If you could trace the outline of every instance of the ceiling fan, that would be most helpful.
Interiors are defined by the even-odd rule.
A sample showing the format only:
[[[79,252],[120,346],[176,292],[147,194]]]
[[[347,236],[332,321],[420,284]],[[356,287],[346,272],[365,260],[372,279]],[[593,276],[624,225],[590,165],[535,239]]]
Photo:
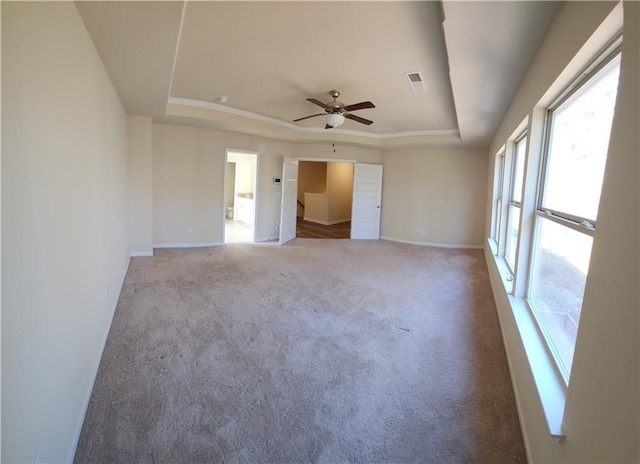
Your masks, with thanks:
[[[309,98],[306,100],[323,108],[325,112],[304,117],[293,120],[295,122],[319,116],[325,116],[326,125],[324,129],[329,129],[338,127],[343,124],[346,118],[369,126],[373,121],[352,114],[349,112],[364,109],[376,108],[372,102],[368,101],[350,105],[345,105],[336,99],[340,96],[340,92],[332,89],[329,93],[333,100],[327,103],[323,103],[315,98]]]

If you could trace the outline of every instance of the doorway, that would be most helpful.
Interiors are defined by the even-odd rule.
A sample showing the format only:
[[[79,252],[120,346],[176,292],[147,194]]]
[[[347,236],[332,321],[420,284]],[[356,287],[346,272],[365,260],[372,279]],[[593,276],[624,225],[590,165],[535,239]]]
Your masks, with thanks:
[[[297,219],[296,236],[303,238],[318,238],[349,239],[351,230],[351,222],[353,186],[353,174],[354,164],[350,162],[316,161],[306,161],[300,160],[298,170],[297,207]]]
[[[255,238],[257,161],[257,153],[247,152],[236,150],[227,150],[225,155],[224,198],[223,212],[224,216],[224,243],[234,243],[253,242]]]
[[[347,161],[353,167],[352,176],[352,194],[350,239],[372,239],[376,240],[380,238],[381,199],[383,166]],[[279,243],[283,245],[296,238],[297,207],[298,183],[298,169],[300,160],[285,156],[283,166]],[[329,159],[328,162],[338,162]]]

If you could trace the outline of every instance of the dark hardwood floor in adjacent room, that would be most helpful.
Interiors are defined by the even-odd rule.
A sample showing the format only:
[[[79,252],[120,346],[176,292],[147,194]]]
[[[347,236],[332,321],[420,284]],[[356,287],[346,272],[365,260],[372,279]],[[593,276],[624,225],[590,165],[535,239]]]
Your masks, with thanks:
[[[324,225],[303,220],[302,218],[298,217],[297,220],[296,237],[301,238],[349,239],[350,237],[351,221],[332,225]]]

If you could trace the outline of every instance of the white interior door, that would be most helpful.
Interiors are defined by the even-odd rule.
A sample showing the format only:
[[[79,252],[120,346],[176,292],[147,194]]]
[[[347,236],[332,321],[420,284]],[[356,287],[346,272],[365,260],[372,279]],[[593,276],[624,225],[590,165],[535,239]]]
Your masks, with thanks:
[[[381,197],[382,183],[382,175],[383,165],[377,165],[356,163],[354,167],[353,201],[352,210],[351,239],[379,239],[380,231]]]
[[[289,157],[285,157],[283,166],[281,202],[281,211],[280,222],[279,241],[280,245],[285,244],[296,237],[297,201],[298,160]]]

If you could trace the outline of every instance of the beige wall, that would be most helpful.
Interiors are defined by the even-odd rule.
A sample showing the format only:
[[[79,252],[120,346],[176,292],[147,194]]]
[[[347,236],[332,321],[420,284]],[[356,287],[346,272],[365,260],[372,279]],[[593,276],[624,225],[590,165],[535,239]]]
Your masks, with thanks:
[[[2,462],[71,462],[106,337],[128,263],[127,223],[127,154],[125,114],[73,3],[2,2],[2,289]]]
[[[351,220],[351,212],[353,192],[353,171],[354,167],[353,163],[346,163],[330,162],[327,166],[327,180],[328,208],[328,220],[331,224],[337,221],[344,221]]]
[[[305,206],[303,219],[307,221],[328,225],[329,215],[329,203],[327,194],[319,194],[306,192],[304,195],[304,202]]]
[[[592,253],[570,383],[568,387],[562,427],[567,439],[560,444],[550,436],[542,407],[518,330],[489,248],[485,248],[499,313],[525,440],[531,462],[640,462],[639,439],[639,364],[639,253],[638,128],[639,43],[638,28],[640,21],[638,2],[624,2],[624,40],[620,84]],[[498,148],[540,101],[546,99],[546,87],[559,88],[579,67],[579,62],[597,51],[614,29],[609,27],[611,18],[605,19],[616,3],[567,2],[563,6],[500,127],[489,154],[489,182],[493,182],[494,158]],[[490,229],[490,214],[487,214],[486,237]],[[489,211],[492,199],[488,197],[486,205]],[[603,22],[603,29],[595,30]],[[577,54],[580,60],[571,60]]]
[[[302,201],[304,192],[315,193],[326,193],[327,183],[327,162],[317,162],[299,161],[298,182],[298,198]]]
[[[572,460],[619,461],[640,462],[640,343],[640,299],[639,294],[640,272],[640,219],[639,162],[640,54],[640,3],[625,1],[623,58],[619,92],[613,124],[591,261],[581,318],[570,388],[568,393],[564,426],[567,435],[575,439],[576,446],[569,445]]]
[[[304,195],[305,192],[310,193],[326,193],[327,181],[327,162],[315,162],[299,161],[298,178],[298,193],[297,197],[299,201],[306,205]],[[298,204],[297,207],[297,216],[302,217],[304,214],[304,208]]]
[[[290,144],[258,137],[212,129],[161,124],[153,124],[153,230],[154,244],[162,246],[173,245],[189,246],[221,243],[223,222],[223,186],[225,163],[225,149],[258,152],[258,168],[256,200],[257,215],[256,241],[277,237],[277,231],[274,227],[279,219],[281,186],[273,183],[273,176],[281,176],[283,155],[290,151]],[[189,235],[188,227],[193,228]]]
[[[1,331],[2,323],[2,295],[1,288],[2,284],[1,271],[2,266],[0,266],[0,462],[2,462],[2,419],[1,415],[2,407],[2,371],[1,367],[2,351],[2,329]],[[2,131],[0,127],[0,204],[1,206],[2,191],[1,173],[2,159],[2,142],[1,137]],[[2,100],[2,72],[1,45],[0,48],[0,103]],[[1,214],[0,215],[0,264],[1,262],[2,249],[1,245],[2,225]],[[2,35],[2,9],[0,3],[0,38]],[[0,124],[2,120],[2,109],[0,104]]]
[[[298,197],[305,206],[304,211],[302,207],[298,204],[298,216],[304,215],[307,220],[319,222],[323,224],[333,224],[351,220],[351,210],[353,183],[353,163],[333,162],[320,162],[300,161],[298,176]],[[323,194],[321,195],[304,195],[309,194]]]
[[[138,116],[127,116],[127,167],[128,189],[128,227],[129,249],[132,256],[153,255],[152,218],[152,125],[150,117]]]
[[[295,144],[213,129],[162,124],[153,124],[152,172],[153,176],[153,243],[160,246],[178,245],[183,246],[218,244],[222,242],[224,155],[226,149],[256,152],[258,156],[258,170],[256,200],[257,216],[256,241],[277,238],[280,215],[280,200],[281,186],[273,183],[273,177],[282,177],[283,156],[324,159],[343,159],[374,163],[380,163],[380,150],[338,146],[334,155],[329,144]]]
[[[483,242],[487,162],[486,150],[469,148],[453,148],[437,147],[384,151],[382,158],[384,167],[382,205],[381,236],[387,239],[444,246],[481,246]]]
[[[329,144],[293,144],[211,129],[153,124],[153,203],[154,243],[160,245],[221,244],[223,159],[225,148],[258,152],[259,167],[256,241],[278,237],[274,224],[280,220],[280,187],[272,184],[272,177],[282,175],[282,160],[284,155],[305,159],[332,160],[345,160],[384,165],[382,213],[382,235],[389,239],[447,246],[482,246],[487,160],[484,151],[475,149],[431,148],[384,151],[337,145],[335,154]],[[342,184],[345,191],[349,189],[349,199],[340,202],[331,214],[331,221],[350,217],[352,179],[350,184]],[[352,175],[352,163],[335,164],[339,176]]]
[[[333,147],[331,143],[307,144],[301,143],[291,145],[291,153],[289,156],[302,159],[315,158],[328,161],[332,160],[337,162],[346,160],[374,164],[380,164],[381,160],[381,152],[379,149],[365,148],[336,144]]]
[[[572,73],[570,61],[615,4],[610,2],[566,2],[507,113],[486,157],[474,149],[432,148],[384,151],[337,145],[334,152],[330,144],[295,144],[217,130],[150,123],[148,118],[126,117],[73,3],[2,3],[2,228],[1,433],[3,462],[70,462],[130,254],[149,251],[150,243],[198,245],[222,242],[224,155],[226,148],[258,152],[256,240],[277,237],[281,187],[272,183],[273,176],[281,176],[283,156],[354,161],[384,165],[382,216],[382,235],[395,240],[458,246],[480,245],[490,229],[491,200],[485,174],[491,186],[495,151],[562,75]],[[564,423],[567,440],[560,444],[550,437],[517,330],[509,313],[506,293],[495,290],[528,452],[533,462],[618,461],[639,462],[638,445],[638,255],[638,26],[640,19],[637,2],[625,4],[625,40],[621,84],[593,252]]]
[[[203,245],[221,244],[223,211],[223,189],[225,154],[224,148],[216,150],[216,141],[211,131],[193,127],[162,125],[153,124],[153,239],[154,245],[182,244]]]
[[[226,171],[225,176],[226,180],[225,187],[226,193],[225,191],[226,205],[228,207],[234,207],[235,176],[236,170],[237,168],[236,163],[232,162],[227,162],[226,167]]]

